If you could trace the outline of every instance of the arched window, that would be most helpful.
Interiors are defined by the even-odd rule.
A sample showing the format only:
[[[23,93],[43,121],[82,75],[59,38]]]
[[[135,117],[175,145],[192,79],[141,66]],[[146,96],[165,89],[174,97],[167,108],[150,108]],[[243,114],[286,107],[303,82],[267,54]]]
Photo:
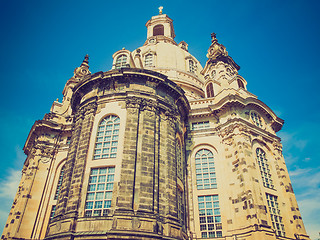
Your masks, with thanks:
[[[252,111],[250,115],[251,115],[251,118],[255,125],[259,127],[260,127],[264,126],[262,125],[262,121],[260,115],[259,115],[255,112]]]
[[[102,120],[98,127],[98,129],[95,147],[94,152],[94,159],[109,158],[115,158],[117,153],[118,140],[119,136],[120,122],[120,118],[114,115],[110,115],[108,116]]]
[[[243,82],[239,79],[237,80],[239,88],[241,88],[245,89]]]
[[[196,173],[197,189],[204,189],[217,188],[216,177],[215,166],[214,162],[213,153],[210,151],[206,149],[202,149],[197,152],[195,156]]]
[[[153,55],[149,53],[149,55],[148,53],[145,57],[145,67],[151,67],[153,64]]]
[[[213,97],[214,97],[213,84],[211,82],[207,85],[206,89],[207,95],[208,98]]]
[[[158,25],[156,25],[153,29],[153,36],[162,35],[164,35],[164,26],[160,24]]]
[[[195,72],[195,65],[193,61],[191,60],[189,60],[189,71],[193,73]]]
[[[117,57],[119,58],[116,59],[116,63],[115,68],[118,69],[122,68],[127,66],[127,55],[123,54]]]
[[[256,150],[256,154],[257,160],[262,178],[263,184],[266,187],[273,189],[274,187],[273,182],[271,178],[271,175],[269,165],[266,156],[265,152],[260,148],[257,148]]]
[[[179,141],[177,138],[176,143],[176,153],[177,169],[177,173],[178,179],[179,177],[182,181],[183,179],[183,163],[182,159],[181,146]]]
[[[64,172],[65,164],[61,169],[59,177],[57,186],[54,198],[54,200],[57,200],[59,195],[63,180]]]

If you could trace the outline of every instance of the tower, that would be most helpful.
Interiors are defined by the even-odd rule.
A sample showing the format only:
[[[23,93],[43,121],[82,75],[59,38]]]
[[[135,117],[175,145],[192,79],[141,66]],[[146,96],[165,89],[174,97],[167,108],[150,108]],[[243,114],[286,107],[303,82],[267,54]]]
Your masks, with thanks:
[[[24,149],[27,156],[22,172],[22,178],[1,239],[189,239],[205,238],[213,239],[309,239],[305,231],[282,154],[280,139],[276,135],[284,122],[267,106],[254,95],[246,90],[247,81],[237,73],[240,68],[230,56],[223,45],[219,43],[215,34],[211,35],[211,44],[207,53],[208,60],[203,68],[198,60],[188,52],[188,44],[184,42],[176,43],[172,19],[160,10],[159,15],[152,17],[146,24],[148,37],[143,45],[133,51],[122,49],[113,54],[113,65],[110,71],[93,73],[89,72],[89,58],[88,54],[65,85],[62,102],[55,101],[49,113],[41,120],[36,121],[29,134]]]

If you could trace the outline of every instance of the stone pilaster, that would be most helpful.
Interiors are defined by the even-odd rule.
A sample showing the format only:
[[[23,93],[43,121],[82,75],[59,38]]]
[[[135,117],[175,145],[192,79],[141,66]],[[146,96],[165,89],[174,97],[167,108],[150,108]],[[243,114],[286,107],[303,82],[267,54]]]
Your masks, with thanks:
[[[154,205],[153,207],[154,199],[155,164],[155,129],[156,113],[155,115],[156,107],[156,103],[151,100],[144,100],[141,106],[141,110],[139,128],[139,136],[138,140],[136,172],[137,172],[135,184],[135,196],[134,200],[136,209],[141,212],[146,212],[153,213]]]
[[[96,110],[96,103],[91,103],[78,109],[75,119],[73,133],[66,164],[65,167],[65,174],[61,190],[59,196],[55,217],[49,226],[47,236],[48,236],[63,232],[69,232],[74,230],[76,226],[76,220],[78,216],[78,209],[82,197],[81,193],[83,181],[83,177],[86,165],[87,156],[91,133],[92,131],[93,123]]]
[[[65,214],[66,210],[66,206],[70,189],[71,181],[76,158],[79,141],[80,138],[83,119],[83,114],[82,116],[81,111],[78,111],[75,116],[73,125],[73,129],[71,139],[71,141],[67,158],[64,169],[64,176],[61,188],[57,202],[55,217],[61,216]]]
[[[88,150],[93,124],[96,108],[96,104],[90,104],[85,106],[81,109],[81,113],[83,117],[80,136],[78,143],[77,151],[76,156],[74,163],[73,168],[72,178],[69,191],[65,214],[73,216],[77,216],[78,208],[79,204],[81,200],[81,192],[83,181],[83,177],[85,169]]]
[[[230,230],[233,229],[246,228],[251,226],[255,226],[260,229],[260,225],[268,226],[267,219],[266,208],[263,201],[264,193],[260,188],[258,179],[260,179],[260,173],[255,160],[255,155],[252,151],[251,146],[251,137],[247,128],[240,124],[234,124],[220,132],[220,136],[222,136],[222,141],[225,145],[226,157],[231,164],[231,170],[233,173],[233,178],[234,182],[230,183],[230,196],[233,196],[229,199],[232,203],[233,207],[232,220],[233,226],[229,225]],[[241,226],[236,223],[240,222],[247,223]]]
[[[164,118],[160,121],[162,122],[161,129],[161,136],[160,140],[161,144],[160,149],[160,185],[160,192],[162,192],[164,196],[160,202],[164,207],[164,211],[163,214],[172,217],[177,218],[177,205],[176,207],[177,197],[176,193],[177,189],[176,162],[175,155],[175,140],[176,136],[175,123],[175,117],[172,112],[166,111]]]
[[[134,188],[136,179],[137,157],[138,140],[139,136],[140,109],[141,99],[133,97],[135,98],[129,98],[126,100],[127,116],[127,120],[125,128],[124,146],[122,163],[121,170],[121,180],[119,186],[119,191],[117,205],[117,211],[132,211],[134,208]]]

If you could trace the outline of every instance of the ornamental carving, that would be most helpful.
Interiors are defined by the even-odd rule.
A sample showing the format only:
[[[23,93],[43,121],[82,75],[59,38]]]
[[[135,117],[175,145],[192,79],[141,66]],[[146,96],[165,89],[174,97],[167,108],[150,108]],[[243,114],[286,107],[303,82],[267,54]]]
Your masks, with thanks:
[[[223,139],[223,143],[230,146],[234,143],[234,141],[233,137],[228,137],[230,138]]]
[[[127,98],[126,101],[126,108],[140,108],[140,107],[142,100],[141,98],[133,97],[129,97],[131,98]]]
[[[80,67],[79,67],[74,70],[74,74],[73,78],[78,79],[80,79],[87,75],[89,75],[92,73],[89,70],[89,64],[88,66],[89,61],[89,57],[90,56],[86,55]]]
[[[173,128],[175,125],[176,120],[177,122],[177,113],[174,111],[170,110],[166,110],[164,113],[165,117],[164,116],[164,120],[167,120],[169,125]]]
[[[45,113],[44,120],[51,120],[56,117],[56,114],[51,112],[46,114]]]
[[[141,101],[141,110],[146,110],[155,112],[158,105],[157,104],[155,101],[151,100],[143,99],[145,100]]]
[[[245,133],[249,133],[249,129],[245,126],[241,124],[234,124],[230,126],[220,131],[219,131],[218,135],[223,138],[230,136],[232,134],[237,135]],[[234,133],[235,129],[239,129],[237,130],[241,133],[236,134]],[[249,138],[245,140],[250,140]]]
[[[134,217],[132,219],[132,227],[133,229],[137,229],[141,227],[141,223],[139,219],[140,218]]]
[[[84,106],[80,111],[81,111],[81,115],[83,116],[91,114],[95,112],[97,107],[97,104],[95,103],[91,103],[89,104]]]
[[[39,160],[44,163],[46,163],[50,160],[49,159],[47,160],[44,158],[49,158],[55,155],[55,149],[52,148],[48,146],[44,145],[37,145],[36,147],[35,145],[33,152],[35,155],[43,157],[44,159]],[[40,151],[35,151],[38,150]]]
[[[127,110],[128,114],[132,115],[136,115],[138,113],[138,109],[136,108],[130,108]]]
[[[276,141],[274,141],[273,144],[274,149],[278,152],[278,154],[282,155],[282,144],[280,142]]]

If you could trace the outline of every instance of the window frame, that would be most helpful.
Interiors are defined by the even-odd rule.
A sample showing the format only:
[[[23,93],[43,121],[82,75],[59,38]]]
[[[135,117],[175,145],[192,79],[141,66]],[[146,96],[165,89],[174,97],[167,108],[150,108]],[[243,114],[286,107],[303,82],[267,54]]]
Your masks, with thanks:
[[[57,200],[59,196],[63,181],[64,174],[65,170],[65,164],[61,167],[58,180],[55,193],[54,198],[54,200]]]
[[[164,36],[164,25],[162,24],[158,24],[154,26],[153,29],[153,36]]]
[[[274,186],[272,178],[271,170],[269,166],[271,166],[270,165],[266,156],[266,153],[262,148],[258,147],[256,149],[256,160],[258,164],[262,180],[263,186],[272,189],[274,189]]]
[[[209,82],[206,87],[206,91],[207,97],[208,98],[214,97],[214,92],[213,83],[211,82]]]
[[[272,194],[266,193],[267,206],[269,214],[272,224],[272,226],[271,226],[274,230],[277,236],[280,236],[285,237],[286,235],[285,229],[284,227],[283,218],[281,215],[280,208],[279,210],[278,196]]]
[[[177,172],[177,177],[182,181],[183,181],[184,171],[183,171],[184,169],[183,158],[182,145],[179,139],[180,138],[176,138],[176,156]]]
[[[97,127],[95,142],[93,153],[93,160],[108,159],[113,159],[117,157],[118,151],[119,140],[120,128],[120,117],[117,115],[113,114],[109,114],[101,119]],[[108,124],[111,120],[113,124]]]
[[[210,122],[208,121],[202,121],[200,122],[192,122],[191,125],[191,129],[194,130],[201,130],[210,128]]]
[[[222,237],[222,233],[223,229],[222,224],[222,217],[220,205],[219,196],[218,194],[211,194],[209,195],[199,195],[197,199],[198,203],[199,224],[199,228],[200,232],[202,238],[209,238]]]
[[[119,54],[116,58],[115,63],[115,69],[119,69],[127,67],[128,61],[128,55],[123,53]]]
[[[196,152],[194,156],[195,172],[196,177],[195,181],[196,181],[197,190],[216,189],[218,188],[217,183],[216,169],[215,166],[214,155],[212,151],[206,148],[201,148],[196,151]]]
[[[237,79],[238,87],[244,89],[245,89],[245,87],[243,81],[239,79]]]
[[[109,210],[112,206],[113,191],[114,187],[115,179],[115,166],[108,166],[106,167],[95,167],[90,169],[89,177],[87,187],[86,195],[86,199],[84,205],[84,217],[97,217],[106,216],[109,214]]]
[[[154,54],[150,53],[146,53],[148,54],[145,54],[144,59],[144,66],[147,67],[153,67],[154,63],[153,65],[154,59]]]
[[[184,222],[185,216],[185,212],[184,195],[184,191],[182,190],[177,186],[177,208],[178,218],[183,222]]]
[[[258,127],[262,128],[264,127],[264,123],[263,119],[260,114],[259,114],[255,111],[250,111],[250,118],[254,125]]]
[[[196,72],[196,63],[191,59],[188,60],[189,72],[194,73]]]

